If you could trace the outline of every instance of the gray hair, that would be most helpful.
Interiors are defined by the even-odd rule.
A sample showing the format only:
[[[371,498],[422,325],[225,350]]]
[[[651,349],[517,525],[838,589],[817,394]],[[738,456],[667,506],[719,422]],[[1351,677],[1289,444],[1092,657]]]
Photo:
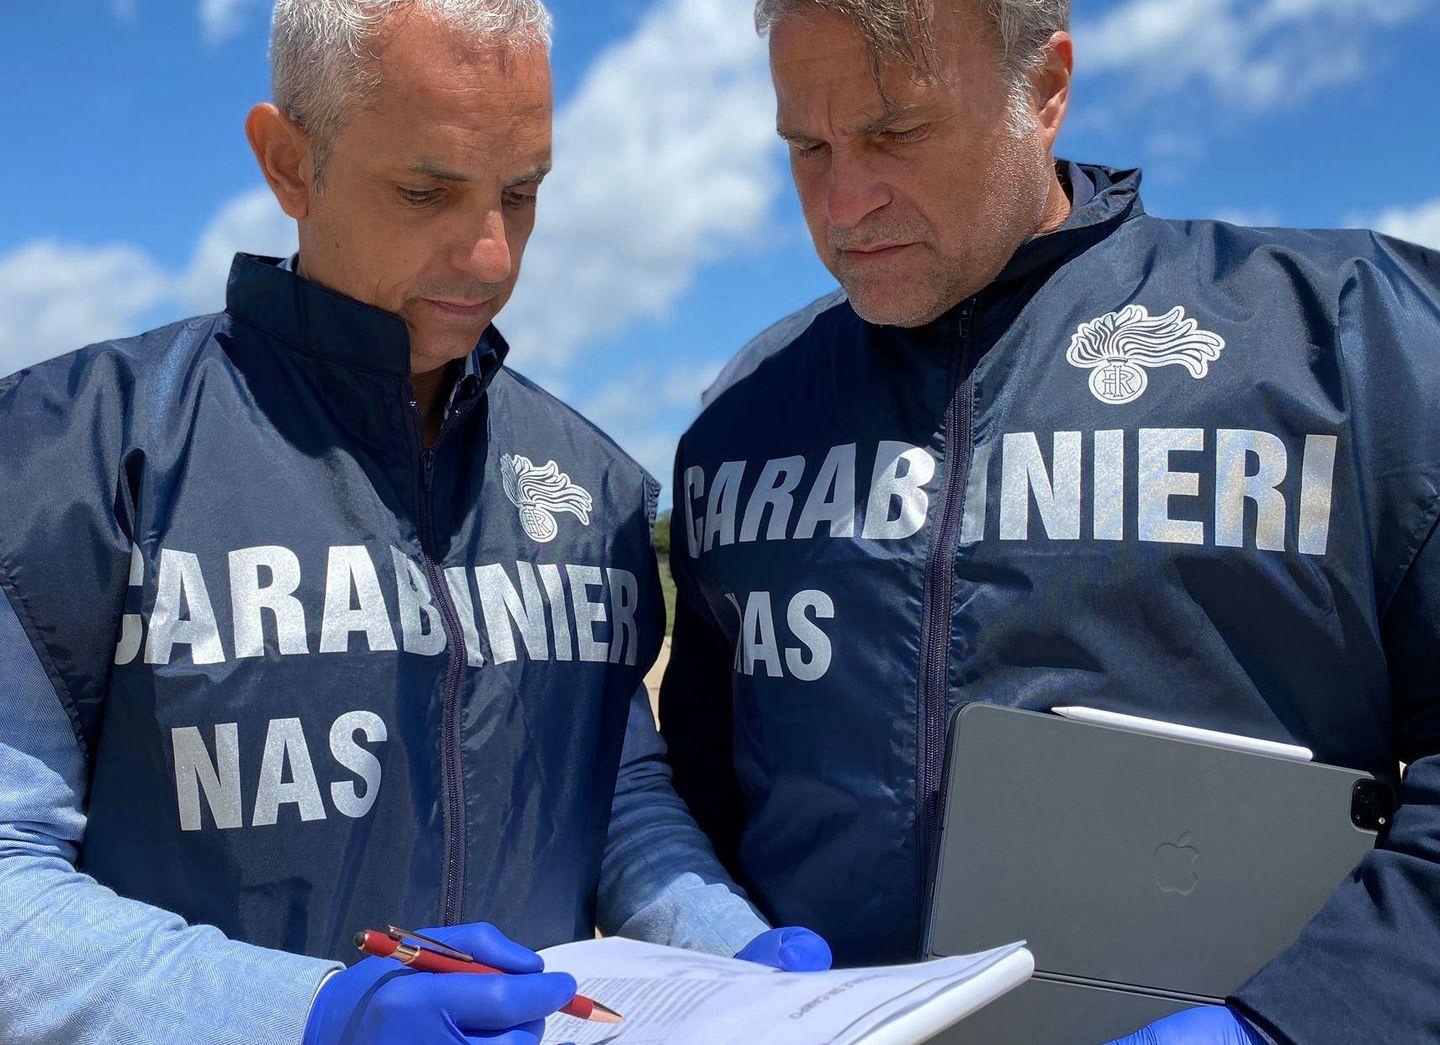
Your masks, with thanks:
[[[314,145],[317,179],[326,150],[348,114],[378,86],[378,77],[369,64],[370,44],[393,15],[410,8],[429,15],[455,31],[462,39],[497,44],[512,53],[535,45],[550,50],[551,18],[542,0],[277,0],[274,8],[270,45],[272,95],[277,108],[307,131]]]
[[[854,23],[864,38],[874,65],[893,60],[913,67],[930,76],[939,71],[931,28],[936,0],[757,0],[755,11],[756,29],[764,36],[783,15],[804,7],[829,10]],[[1068,30],[1071,0],[964,0],[975,4],[995,29],[1001,45],[1002,70],[1008,76],[1014,113],[1018,118],[1029,95],[1029,76],[1044,63],[1046,43],[1054,33]]]

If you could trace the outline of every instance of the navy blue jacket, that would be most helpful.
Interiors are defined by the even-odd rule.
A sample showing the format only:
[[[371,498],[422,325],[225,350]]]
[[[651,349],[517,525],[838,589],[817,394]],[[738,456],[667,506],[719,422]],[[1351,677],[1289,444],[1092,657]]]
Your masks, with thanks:
[[[1147,217],[1138,198],[1139,174],[1086,166],[1069,180],[1094,184],[1062,229],[1025,244],[992,285],[926,326],[911,331],[866,324],[835,294],[762,334],[728,369],[678,448],[672,554],[680,601],[660,713],[680,792],[767,916],[820,930],[847,964],[914,958],[935,845],[946,717],[963,700],[1036,709],[1077,703],[1309,746],[1320,760],[1393,777],[1410,762],[1393,828],[1296,943],[1237,993],[1236,1005],[1281,1041],[1433,1040],[1440,1036],[1440,544],[1440,259],[1418,247],[1369,233],[1260,230]]]
[[[422,448],[403,321],[278,269],[271,260],[237,256],[224,312],[62,356],[0,381],[0,443],[4,448],[6,497],[0,501],[0,581],[89,756],[91,784],[81,869],[118,892],[263,946],[318,956],[353,958],[352,933],[364,926],[489,920],[536,948],[589,935],[627,709],[659,647],[664,616],[649,535],[657,491],[655,481],[584,419],[502,365],[507,348],[493,329],[484,336],[434,447]]]

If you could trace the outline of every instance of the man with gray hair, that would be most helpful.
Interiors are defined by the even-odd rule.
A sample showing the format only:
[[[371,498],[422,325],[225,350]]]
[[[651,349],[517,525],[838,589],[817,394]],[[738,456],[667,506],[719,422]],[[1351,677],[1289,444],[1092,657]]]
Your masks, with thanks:
[[[548,16],[538,0],[279,0],[273,28],[274,103],[255,106],[245,127],[263,175],[299,231],[299,253],[286,260],[236,256],[223,312],[76,351],[0,380],[0,785],[0,1037],[6,1043],[500,1042],[531,1045],[576,986],[529,951],[605,930],[800,969],[829,964],[823,941],[803,930],[770,930],[735,889],[672,790],[641,680],[660,646],[664,614],[650,538],[658,484],[588,422],[503,365],[509,348],[491,323],[513,290],[552,149]],[[438,976],[355,953],[356,932],[437,923],[431,934],[512,976]]]
[[[1370,232],[1297,232],[1153,219],[1141,207],[1138,172],[1054,160],[1054,145],[1068,108],[1073,57],[1066,0],[759,0],[756,20],[768,37],[779,127],[814,246],[842,289],[781,321],[744,349],[719,377],[676,454],[672,554],[679,603],[660,713],[679,792],[764,914],[823,932],[843,965],[916,958],[936,859],[947,718],[965,701],[1041,710],[1074,704],[1307,746],[1319,760],[1394,779],[1407,761],[1399,809],[1378,844],[1297,940],[1220,1006],[1194,1008],[1145,1030],[1141,1043],[1440,1040],[1440,425],[1440,257]]]

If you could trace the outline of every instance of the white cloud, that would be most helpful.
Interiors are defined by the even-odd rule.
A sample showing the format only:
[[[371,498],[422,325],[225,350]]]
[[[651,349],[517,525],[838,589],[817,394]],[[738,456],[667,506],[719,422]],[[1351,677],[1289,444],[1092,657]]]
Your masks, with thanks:
[[[1133,105],[1195,89],[1235,110],[1258,111],[1295,103],[1325,86],[1356,79],[1366,68],[1367,52],[1376,31],[1396,27],[1428,11],[1429,0],[1195,0],[1128,0],[1099,18],[1076,26],[1077,67],[1082,74],[1122,75]]]
[[[250,8],[260,9],[262,5],[256,0],[199,0],[198,11],[202,37],[207,44],[214,45],[222,43],[237,34],[243,27],[245,18]]]
[[[687,410],[698,408],[701,394],[718,376],[724,364],[724,359],[680,362],[661,374],[653,368],[642,366],[624,377],[599,386],[583,402],[592,419],[618,420],[648,411],[678,408]]]
[[[537,230],[524,260],[524,275],[501,323],[527,365],[560,365],[584,344],[611,335],[639,319],[660,316],[691,286],[701,265],[761,239],[782,186],[765,49],[753,30],[749,5],[731,0],[662,0],[645,16],[635,34],[602,53],[589,70],[574,97],[556,119],[556,169],[541,192]]]
[[[784,180],[764,44],[754,33],[748,4],[729,0],[657,0],[632,35],[602,52],[556,120],[556,169],[542,191],[537,232],[527,252],[517,294],[500,320],[522,369],[547,375],[546,384],[563,395],[567,366],[579,352],[641,320],[662,317],[692,285],[703,265],[763,242]],[[16,332],[28,323],[0,327],[0,370],[5,372],[98,338],[129,332],[146,312],[181,315],[221,308],[227,269],[235,249],[280,255],[294,249],[294,229],[262,186],[226,202],[205,226],[184,269],[169,273],[138,248],[67,249],[83,267],[113,266],[116,278],[20,282],[32,245],[0,258],[0,317],[71,314],[74,323],[49,322],[46,336],[21,343]],[[675,437],[720,366],[718,361],[658,373],[640,367],[589,393],[582,392],[578,405],[662,479],[668,478]],[[251,0],[201,0],[199,9],[207,40],[221,40],[238,27]],[[27,312],[4,306],[18,294],[27,297]],[[129,285],[145,292],[126,294],[109,288]]]
[[[164,298],[169,285],[166,275],[147,254],[130,245],[118,244],[89,248],[75,247],[47,239],[28,243],[0,258],[0,375],[104,338],[139,332],[143,315]]]
[[[25,243],[0,257],[0,375],[102,339],[137,334],[162,308],[172,318],[223,308],[226,278],[235,251],[283,255],[295,250],[296,230],[263,185],[227,201],[201,232],[189,263],[179,272],[168,271],[145,250],[131,244],[85,246],[48,239]]]
[[[574,404],[591,420],[602,428],[665,485],[669,484],[675,449],[680,431],[698,412],[701,392],[717,377],[724,364],[724,359],[678,363],[663,372],[643,365],[599,387]]]
[[[1215,220],[1243,226],[1260,227],[1277,227],[1283,224],[1282,215],[1276,207],[1227,207],[1219,209],[1209,216]]]
[[[1429,201],[1410,207],[1393,207],[1380,212],[1368,225],[1380,232],[1413,242],[1440,251],[1440,196]]]
[[[207,313],[223,309],[227,277],[236,251],[286,257],[298,248],[295,222],[282,212],[269,189],[262,185],[233,198],[221,207],[201,233],[187,269],[177,278],[173,296],[184,312]]]

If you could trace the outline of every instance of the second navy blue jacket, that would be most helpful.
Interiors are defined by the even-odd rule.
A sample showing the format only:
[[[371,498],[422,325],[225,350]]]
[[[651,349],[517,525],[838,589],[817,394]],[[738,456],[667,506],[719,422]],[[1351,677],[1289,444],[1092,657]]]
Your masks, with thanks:
[[[1317,760],[1393,777],[1409,762],[1392,828],[1297,941],[1240,990],[1233,1003],[1277,1040],[1307,1042],[1440,1040],[1440,413],[1440,259],[1418,247],[1365,232],[1296,232],[1155,219],[1142,211],[1138,172],[1069,167],[1077,207],[1063,229],[1025,244],[991,286],[918,330],[869,325],[837,293],[782,322],[745,350],[722,377],[677,452],[672,548],[680,602],[660,711],[679,789],[754,899],[776,924],[807,924],[828,937],[842,964],[914,959],[936,841],[945,722],[960,702],[975,700],[1030,709],[1081,704],[1311,747]]]

